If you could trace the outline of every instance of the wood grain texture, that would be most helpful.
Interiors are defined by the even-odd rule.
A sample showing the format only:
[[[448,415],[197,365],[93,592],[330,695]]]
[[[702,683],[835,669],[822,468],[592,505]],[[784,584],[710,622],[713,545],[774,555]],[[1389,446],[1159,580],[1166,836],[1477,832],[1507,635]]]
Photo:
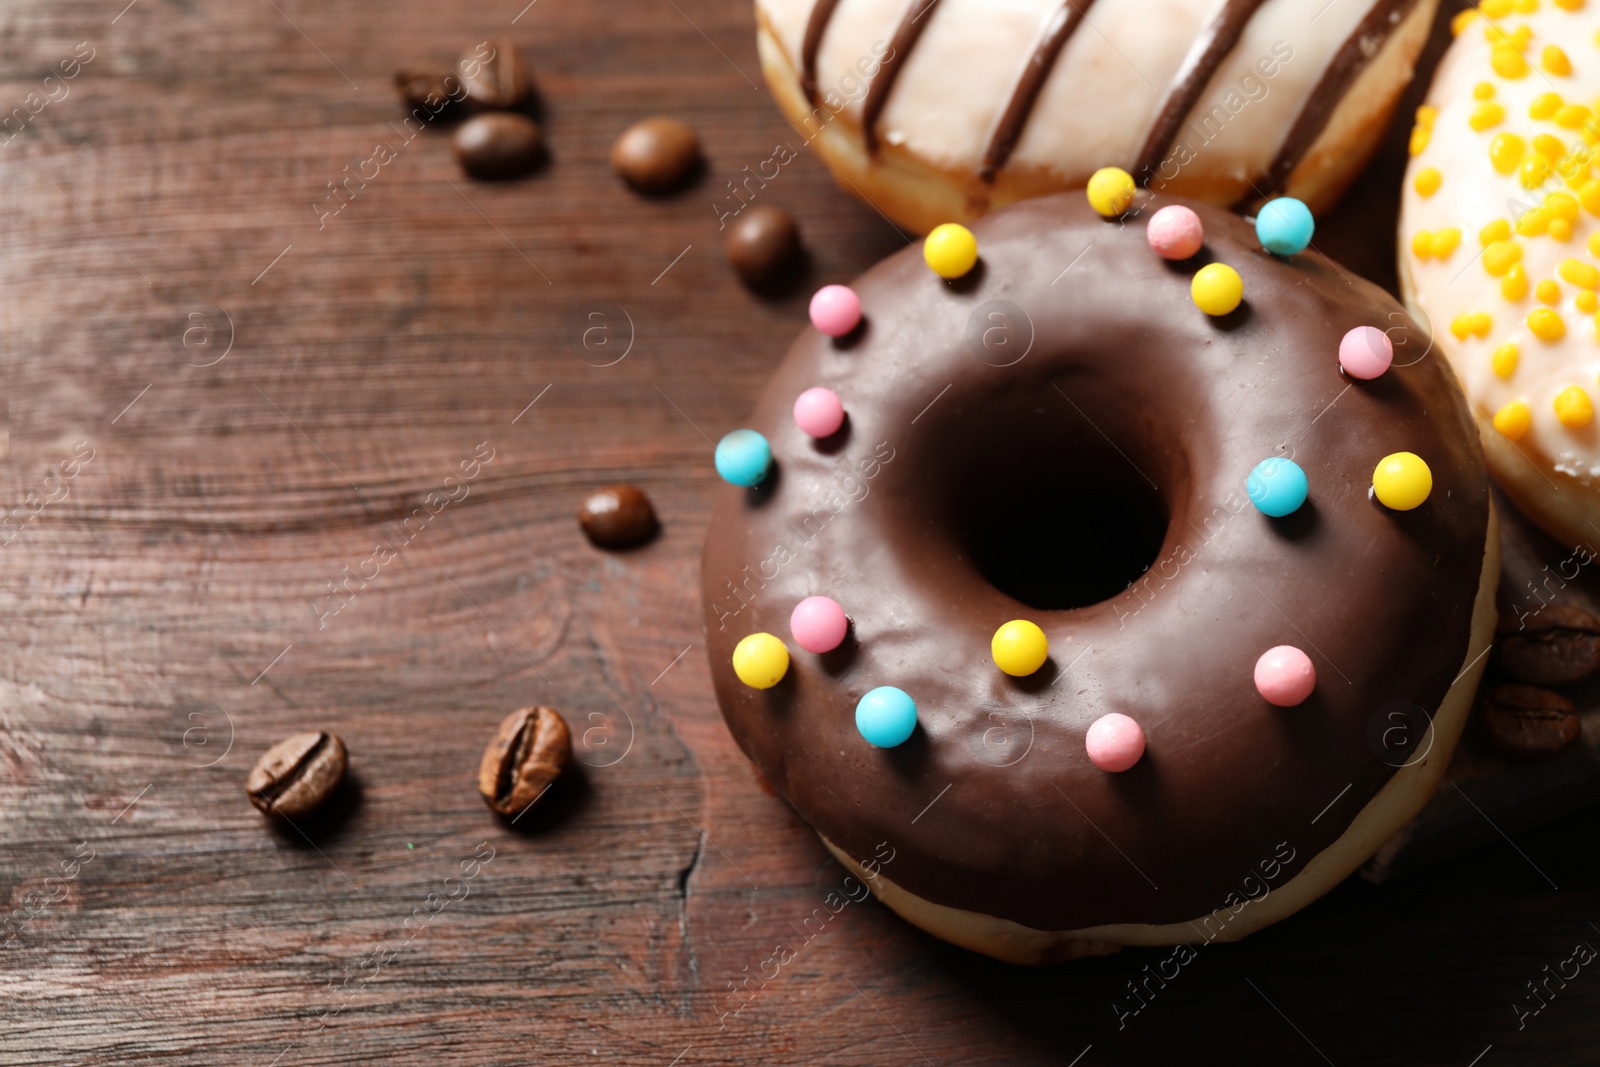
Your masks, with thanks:
[[[1381,888],[1350,882],[1301,915],[1238,946],[1209,946],[1119,1028],[1115,1004],[1168,953],[1137,951],[1047,971],[1013,969],[930,941],[872,902],[825,910],[844,873],[755,774],[721,727],[703,658],[697,591],[699,546],[714,484],[708,440],[737,424],[804,317],[804,293],[754,300],[722,261],[716,209],[730,180],[786,142],[799,154],[759,195],[798,214],[812,259],[807,285],[846,279],[905,242],[878,214],[842,195],[757,86],[751,17],[743,0],[448,5],[171,0],[0,2],[0,113],[19,106],[83,40],[96,58],[0,149],[0,319],[11,448],[0,475],[6,507],[23,509],[0,553],[0,888],[13,910],[0,952],[0,1062],[7,1064],[972,1064],[1213,1062],[1463,1064],[1568,1063],[1591,1059],[1600,980],[1588,967],[1520,1031],[1512,1005],[1580,940],[1600,946],[1600,872],[1591,819],[1581,816]],[[404,143],[389,73],[505,32],[525,46],[542,96],[552,161],[528,181],[485,186],[461,179],[437,130]],[[507,710],[538,702],[568,715],[580,773],[514,827],[489,815],[474,789],[479,754]],[[243,777],[258,753],[294,730],[337,731],[350,747],[352,786],[331,816],[299,833],[272,831],[244,798]],[[654,111],[680,115],[701,131],[710,172],[688,192],[655,201],[629,195],[606,171],[610,141],[628,122]],[[585,543],[573,516],[587,489],[634,481],[654,496],[664,531],[641,550],[605,555]],[[396,156],[321,230],[312,204],[381,142]],[[332,617],[314,608],[382,544],[400,550]],[[462,499],[434,512],[446,480],[481,445],[493,451]],[[801,947],[773,978],[747,981],[782,939]],[[178,342],[195,310],[227,355]],[[612,348],[583,346],[591,311],[607,312]]]

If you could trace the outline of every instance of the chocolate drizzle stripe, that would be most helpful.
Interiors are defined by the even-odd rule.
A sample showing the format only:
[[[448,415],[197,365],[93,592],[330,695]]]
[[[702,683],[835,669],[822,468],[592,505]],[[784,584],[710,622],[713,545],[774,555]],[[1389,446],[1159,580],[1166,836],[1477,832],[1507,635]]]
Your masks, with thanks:
[[[1243,208],[1256,199],[1274,196],[1284,189],[1290,176],[1321,135],[1353,84],[1382,49],[1392,34],[1416,6],[1418,0],[1378,0],[1335,54],[1291,127],[1279,152],[1267,170],[1261,187],[1242,199],[1236,207]]]
[[[802,42],[800,83],[807,100],[815,105],[817,96],[816,63],[821,41],[834,12],[840,0],[816,0],[809,15]]]
[[[1221,64],[1237,44],[1251,20],[1267,0],[1226,0],[1221,9],[1196,39],[1174,78],[1134,166],[1133,173],[1140,184],[1146,184],[1171,147],[1184,120],[1195,105]]]
[[[877,148],[875,125],[887,101],[896,79],[908,56],[929,20],[925,18],[938,5],[938,0],[911,0],[891,39],[890,49],[883,58],[877,76],[872,80],[863,104],[862,125],[866,150],[869,155],[875,153]]]
[[[1008,161],[1031,115],[1043,86],[1065,45],[1084,20],[1093,0],[1066,0],[1046,24],[1029,59],[1021,70],[1005,108],[998,118],[991,132],[979,172],[983,181],[992,182],[996,174]]]

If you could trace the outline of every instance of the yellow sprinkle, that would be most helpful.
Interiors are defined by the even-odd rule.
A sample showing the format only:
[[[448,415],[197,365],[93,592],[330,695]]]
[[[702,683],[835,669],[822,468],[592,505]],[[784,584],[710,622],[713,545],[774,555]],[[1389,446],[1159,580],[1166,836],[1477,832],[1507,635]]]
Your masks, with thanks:
[[[1575,295],[1575,303],[1579,311],[1588,314],[1593,314],[1600,309],[1600,296],[1593,291],[1584,288]]]
[[[1539,5],[1539,0],[1514,0],[1514,6],[1516,11],[1525,14],[1529,14],[1537,12]]]
[[[1579,11],[1583,8],[1585,0],[1553,0],[1554,5],[1562,9],[1571,12]]]
[[[1486,338],[1493,328],[1492,316],[1487,311],[1478,311],[1470,314],[1468,324],[1470,332],[1481,338]]]
[[[1478,6],[1484,16],[1491,19],[1502,18],[1512,13],[1512,5],[1511,0],[1483,0]]]
[[[1576,386],[1569,386],[1555,397],[1554,406],[1559,421],[1568,428],[1579,428],[1588,424],[1593,418],[1593,404],[1586,391]]]
[[[1531,426],[1531,411],[1525,402],[1518,400],[1505,405],[1493,416],[1493,424],[1500,433],[1512,441],[1520,440],[1528,431]]]
[[[1499,133],[1490,142],[1489,153],[1492,164],[1499,173],[1507,175],[1514,173],[1525,152],[1525,143],[1522,137],[1513,133]]]
[[[1423,230],[1418,232],[1412,237],[1411,246],[1413,254],[1420,259],[1426,259],[1430,257],[1432,249],[1432,235],[1430,231]]]
[[[1464,313],[1455,317],[1450,324],[1450,330],[1457,339],[1464,342],[1470,333],[1469,314]]]
[[[1435,124],[1438,113],[1438,108],[1430,105],[1421,105],[1416,109],[1415,116],[1417,124],[1431,129]]]
[[[1447,259],[1459,245],[1461,238],[1461,231],[1457,228],[1452,227],[1435,231],[1430,242],[1431,252],[1434,257],[1442,260]]]
[[[1600,287],[1600,269],[1572,258],[1561,261],[1558,271],[1561,278],[1571,284],[1586,290],[1594,290]]]
[[[1497,377],[1503,380],[1509,380],[1513,375],[1517,367],[1519,359],[1519,350],[1515,342],[1508,341],[1498,346],[1492,356],[1492,368]]]
[[[1516,227],[1517,233],[1526,237],[1542,236],[1548,228],[1549,218],[1545,213],[1538,209],[1531,209],[1519,217]]]
[[[1503,298],[1511,302],[1519,302],[1528,295],[1529,285],[1523,265],[1519,264],[1511,268],[1501,280],[1501,290]]]
[[[1597,230],[1589,236],[1587,243],[1590,254],[1600,258],[1600,230]]]
[[[1568,187],[1575,190],[1580,189],[1585,182],[1589,180],[1589,154],[1587,149],[1581,149],[1559,160],[1556,165],[1556,171]]]
[[[1568,193],[1558,191],[1552,193],[1546,198],[1541,207],[1545,212],[1555,218],[1559,218],[1573,223],[1578,219],[1580,206],[1578,200]]]
[[[1569,58],[1561,48],[1553,44],[1544,48],[1541,57],[1541,65],[1546,72],[1558,76],[1566,76],[1571,74],[1572,68]]]
[[[1535,296],[1540,302],[1553,306],[1559,303],[1561,298],[1561,290],[1559,284],[1551,279],[1542,279],[1535,287]]]
[[[1527,317],[1527,327],[1541,340],[1552,343],[1560,340],[1565,335],[1565,321],[1559,313],[1549,308],[1536,308]]]
[[[1414,157],[1420,155],[1428,146],[1431,136],[1431,129],[1419,123],[1413,129],[1409,143],[1409,154]]]
[[[1477,104],[1474,108],[1469,118],[1469,124],[1476,132],[1481,132],[1498,124],[1504,120],[1505,110],[1503,106],[1491,101]]]
[[[1474,98],[1480,100],[1488,100],[1493,98],[1496,92],[1495,86],[1491,83],[1486,81],[1478,82],[1474,87]]]
[[[1553,161],[1559,160],[1567,153],[1567,147],[1559,138],[1550,134],[1542,133],[1533,138],[1533,146],[1537,152]]]
[[[1550,163],[1543,156],[1535,154],[1527,157],[1521,164],[1519,172],[1519,181],[1525,189],[1536,189],[1548,178],[1550,171]]]
[[[1486,247],[1494,242],[1507,240],[1511,237],[1512,232],[1509,222],[1503,219],[1497,219],[1482,228],[1479,233],[1480,244]],[[1596,182],[1598,192],[1600,190],[1600,182]]]
[[[1525,77],[1529,71],[1528,63],[1520,51],[1513,44],[1495,44],[1491,50],[1491,64],[1496,73],[1510,80],[1516,80]]]
[[[1425,198],[1431,197],[1440,188],[1442,181],[1442,176],[1436,168],[1428,167],[1418,172],[1413,183],[1418,194]]]
[[[1582,105],[1574,104],[1562,106],[1555,114],[1554,120],[1558,126],[1567,129],[1578,129],[1584,125],[1591,113],[1590,109]]]
[[[1454,16],[1451,21],[1452,34],[1457,36],[1471,23],[1482,16],[1477,9],[1467,9]]]
[[[1502,240],[1491,243],[1484,250],[1482,258],[1486,270],[1493,277],[1501,277],[1522,259],[1522,247],[1513,240]]]
[[[1529,113],[1532,118],[1542,120],[1551,118],[1564,104],[1563,98],[1556,92],[1547,92],[1535,97],[1530,106]]]
[[[1564,242],[1570,239],[1573,232],[1572,223],[1562,218],[1553,218],[1548,221],[1547,231],[1549,236],[1556,241]]]
[[[1525,52],[1531,42],[1532,28],[1525,24],[1516,29],[1511,35],[1510,42],[1519,52]]]

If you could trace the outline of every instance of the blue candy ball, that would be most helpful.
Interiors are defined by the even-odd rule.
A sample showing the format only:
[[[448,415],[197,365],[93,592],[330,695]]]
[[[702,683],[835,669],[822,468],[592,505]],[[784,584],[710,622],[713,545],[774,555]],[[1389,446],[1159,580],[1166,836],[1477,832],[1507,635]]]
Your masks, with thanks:
[[[1264,248],[1277,255],[1286,256],[1302,252],[1311,242],[1315,228],[1314,219],[1307,205],[1298,199],[1284,197],[1271,200],[1261,207],[1256,220],[1257,235]]]
[[[898,688],[885,686],[871,690],[859,700],[856,710],[856,722],[859,732],[871,745],[881,748],[892,748],[904,743],[914,731],[917,723],[917,711],[915,703],[909,695]]]
[[[1271,457],[1260,462],[1248,476],[1246,487],[1249,498],[1259,511],[1271,517],[1284,517],[1298,510],[1306,501],[1308,494],[1308,480],[1302,468],[1288,458]]]
[[[718,473],[725,481],[738,486],[749,487],[757,485],[766,477],[772,461],[771,447],[763,435],[751,429],[738,429],[726,434],[715,447],[715,465]]]

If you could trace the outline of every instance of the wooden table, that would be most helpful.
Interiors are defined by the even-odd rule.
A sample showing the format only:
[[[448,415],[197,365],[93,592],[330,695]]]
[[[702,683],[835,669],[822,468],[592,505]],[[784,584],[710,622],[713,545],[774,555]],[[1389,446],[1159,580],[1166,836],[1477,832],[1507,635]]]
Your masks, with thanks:
[[[0,884],[13,909],[0,959],[0,1062],[7,1064],[985,1064],[1059,1063],[1500,1064],[1593,1062],[1600,975],[1588,967],[1520,1031],[1512,1005],[1581,941],[1600,946],[1600,852],[1584,815],[1381,888],[1351,881],[1294,919],[1236,946],[1211,946],[1119,1030],[1113,1004],[1160,954],[1136,951],[1050,970],[1013,969],[931,941],[873,902],[849,905],[772,978],[748,982],[844,875],[729,741],[711,696],[698,613],[698,550],[715,483],[708,441],[737,424],[800,324],[807,286],[847,278],[905,242],[878,214],[841,194],[761,90],[745,0],[318,4],[297,0],[69,0],[0,4],[0,110],[23,108],[0,152],[0,264],[9,432],[0,595]],[[406,141],[388,75],[503,32],[526,47],[543,94],[552,162],[533,179],[495,186],[463,181],[436,129]],[[731,207],[726,183],[782,143],[799,153],[759,195],[797,213],[812,256],[808,281],[780,300],[753,299],[722,262],[715,204]],[[499,717],[533,701],[560,707],[574,726],[581,773],[515,827],[491,818],[474,792],[476,761]],[[246,768],[288,732],[322,726],[348,741],[354,783],[336,811],[301,834],[270,830],[242,795]],[[676,198],[640,200],[610,178],[605,155],[624,124],[661,110],[696,124],[711,158],[705,179]],[[605,555],[582,540],[573,513],[587,489],[615,480],[640,483],[657,501],[665,531],[640,551]],[[327,183],[360,170],[381,143],[393,152],[332,218]],[[43,81],[82,41],[93,56],[71,81]],[[446,483],[477,452],[477,477]]]

